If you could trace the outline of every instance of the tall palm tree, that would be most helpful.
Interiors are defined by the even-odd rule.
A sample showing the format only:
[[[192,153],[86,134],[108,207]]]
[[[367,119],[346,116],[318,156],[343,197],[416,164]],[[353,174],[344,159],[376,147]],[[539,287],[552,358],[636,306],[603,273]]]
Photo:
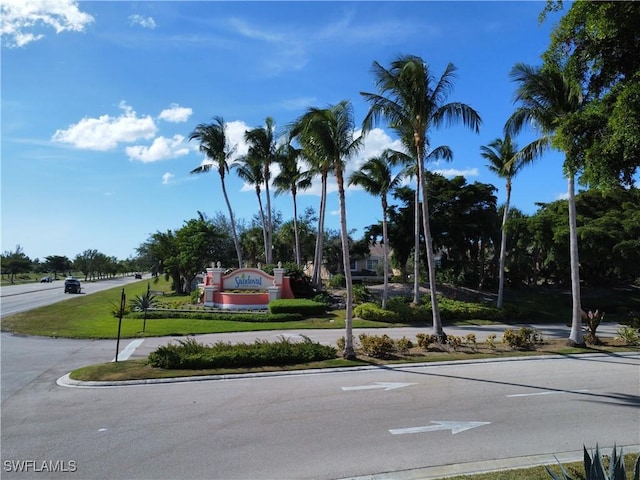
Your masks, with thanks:
[[[307,135],[303,125],[299,124],[300,118],[289,126],[289,145],[295,137],[301,146],[302,155],[310,166],[310,174],[313,176],[320,176],[321,182],[321,192],[316,241],[314,253],[313,267],[311,283],[317,291],[322,289],[322,275],[324,230],[328,177],[332,170],[332,166],[331,161],[317,144],[317,140],[310,135]]]
[[[388,237],[387,225],[388,221],[388,193],[400,185],[403,177],[402,172],[393,176],[390,168],[390,164],[394,163],[392,157],[394,152],[388,149],[380,155],[369,159],[356,171],[349,177],[349,185],[359,185],[367,192],[374,196],[380,196],[383,218],[383,262],[384,266],[383,283],[382,308],[386,308],[386,303],[388,292],[388,272],[389,268]]]
[[[468,105],[458,102],[445,103],[452,89],[456,68],[450,62],[438,80],[433,76],[428,66],[420,57],[411,55],[400,55],[387,70],[376,61],[372,68],[379,94],[360,92],[370,104],[370,108],[363,122],[363,131],[368,131],[382,119],[386,119],[390,127],[398,132],[401,139],[413,138],[417,162],[419,183],[423,198],[422,221],[424,229],[430,284],[434,334],[441,339],[446,338],[442,326],[436,293],[435,262],[429,220],[424,161],[430,147],[428,133],[431,129],[460,122],[478,132],[481,121],[479,114]]]
[[[506,181],[506,197],[503,215],[501,233],[501,241],[499,263],[499,283],[497,303],[497,308],[502,308],[503,304],[504,290],[505,268],[507,233],[506,235],[506,223],[508,218],[512,186],[512,179],[527,163],[523,157],[517,155],[518,151],[517,145],[512,141],[511,136],[507,134],[503,139],[497,138],[487,146],[481,146],[481,155],[489,161],[488,169]]]
[[[266,261],[269,265],[273,263],[272,254],[273,232],[272,211],[271,207],[270,188],[271,175],[270,166],[276,161],[277,145],[277,140],[275,132],[275,122],[271,117],[267,117],[265,121],[265,125],[245,132],[244,137],[249,146],[249,155],[253,156],[261,160],[263,173],[262,173],[265,186],[265,192],[267,212],[266,233],[267,244]]]
[[[335,175],[337,184],[340,209],[341,239],[343,254],[343,263],[347,294],[346,303],[345,332],[346,340],[343,354],[344,358],[351,359],[355,358],[355,351],[353,345],[352,320],[353,314],[353,287],[351,279],[349,247],[346,214],[344,179],[345,162],[362,147],[362,136],[354,139],[355,127],[353,116],[353,108],[350,102],[344,100],[336,104],[323,109],[311,107],[295,122],[298,127],[293,130],[294,136],[299,136],[302,143],[306,143],[315,149],[319,157],[327,159]]]
[[[295,243],[295,260],[298,267],[301,267],[301,256],[298,223],[297,202],[297,192],[306,190],[312,186],[312,175],[310,171],[300,169],[299,159],[301,159],[301,151],[295,148],[289,143],[282,148],[278,157],[278,161],[280,168],[280,173],[273,179],[273,184],[276,189],[276,195],[286,192],[290,192],[292,197],[293,205],[293,219]]]
[[[265,260],[267,263],[268,253],[270,251],[267,230],[267,223],[265,218],[261,192],[261,187],[264,182],[262,159],[250,153],[237,158],[232,166],[240,178],[248,184],[254,187],[258,200],[260,217],[262,226],[264,248]]]
[[[557,135],[564,121],[572,114],[580,110],[583,104],[583,97],[580,85],[563,72],[558,66],[534,67],[519,63],[512,68],[510,78],[518,84],[514,100],[520,103],[505,125],[505,133],[515,135],[528,123],[540,131],[542,135],[521,150],[529,161],[540,156],[551,147],[565,152],[564,170],[568,180],[568,204],[570,239],[570,261],[572,292],[572,326],[568,343],[575,345],[584,345],[584,337],[582,331],[582,311],[581,304],[577,228],[575,198],[575,177],[577,173],[573,160],[567,155],[567,148],[562,145]]]
[[[194,130],[189,136],[189,141],[194,140],[199,141],[199,151],[204,154],[210,162],[204,162],[198,167],[193,170],[189,173],[194,174],[206,173],[216,167],[219,174],[221,182],[224,198],[228,208],[232,233],[238,261],[239,269],[243,266],[241,249],[236,229],[235,220],[226,189],[225,180],[225,176],[229,169],[229,160],[235,151],[236,147],[230,147],[226,133],[226,126],[222,117],[216,116],[213,123],[208,124],[204,123],[198,124]]]

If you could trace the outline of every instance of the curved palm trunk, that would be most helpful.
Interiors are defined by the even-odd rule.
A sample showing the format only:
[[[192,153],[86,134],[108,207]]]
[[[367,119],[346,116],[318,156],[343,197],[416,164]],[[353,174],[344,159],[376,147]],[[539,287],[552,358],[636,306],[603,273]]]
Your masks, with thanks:
[[[428,265],[430,295],[432,307],[433,325],[433,334],[442,342],[446,339],[446,335],[443,330],[438,303],[435,264],[429,220],[428,205],[425,174],[423,162],[423,152],[420,144],[417,149],[419,175],[422,191],[423,203],[422,216],[425,239],[425,243]]]
[[[416,305],[420,304],[419,277],[419,267],[420,263],[419,254],[419,248],[420,240],[419,242],[420,224],[420,181],[418,177],[416,180],[416,188],[414,202],[414,231],[415,235],[414,244],[414,296],[413,303]]]
[[[381,307],[384,309],[386,308],[386,303],[388,295],[388,261],[389,263],[388,254],[388,242],[387,219],[387,211],[388,207],[386,197],[386,193],[382,198],[383,220],[383,257],[384,255],[383,264],[384,271],[383,274],[383,291]]]
[[[229,211],[232,234],[237,255],[238,262],[239,268],[242,268],[243,266],[242,254],[236,230],[234,214],[227,194],[225,182],[223,177],[221,177],[222,189],[225,200]]]
[[[326,205],[327,173],[322,173],[322,187],[320,208],[318,224],[318,228],[314,258],[314,267],[312,279],[312,284],[318,289],[322,289],[322,280],[321,275],[323,251],[324,228],[324,224]]]
[[[296,191],[295,187],[291,189],[293,202],[294,220],[294,228],[295,250],[295,254],[296,264],[299,268],[301,265],[301,257],[299,236],[298,227],[297,210]]]
[[[577,227],[575,197],[575,182],[574,173],[569,173],[568,190],[569,196],[568,200],[569,208],[570,238],[570,257],[571,273],[572,295],[572,314],[571,331],[568,343],[574,346],[584,346],[585,344],[582,328],[582,314],[580,292],[580,282],[579,267],[578,246]]]
[[[499,264],[499,282],[497,304],[497,308],[502,308],[503,304],[504,288],[505,270],[506,248],[506,243],[507,239],[506,232],[506,225],[508,218],[508,214],[510,202],[511,189],[511,185],[510,181],[507,181],[506,188],[506,200],[503,214],[501,238],[501,242]]]
[[[341,233],[341,240],[343,251],[343,262],[346,287],[346,304],[345,327],[345,334],[346,340],[343,355],[344,359],[356,359],[353,343],[352,321],[353,315],[353,290],[350,266],[350,260],[348,234],[346,220],[346,211],[344,187],[343,175],[342,171],[339,167],[336,172],[336,178],[338,186],[340,215]]]

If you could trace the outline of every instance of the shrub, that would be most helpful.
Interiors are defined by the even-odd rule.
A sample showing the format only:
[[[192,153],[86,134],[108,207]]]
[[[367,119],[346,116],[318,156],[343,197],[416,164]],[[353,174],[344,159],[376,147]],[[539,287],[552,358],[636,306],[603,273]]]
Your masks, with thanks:
[[[456,352],[459,349],[463,342],[462,338],[458,336],[448,335],[446,341],[447,345]]]
[[[589,331],[585,337],[586,342],[593,345],[597,345],[601,344],[601,342],[596,335],[597,328],[600,324],[604,318],[605,314],[604,312],[599,312],[597,309],[595,312],[591,311],[586,312],[582,310],[581,314],[583,323],[586,323]]]
[[[496,349],[495,341],[496,339],[496,334],[489,334],[486,339],[485,342],[489,348],[494,349]]]
[[[637,329],[630,326],[621,326],[617,331],[619,338],[623,340],[628,345],[640,345],[640,333]]]
[[[393,323],[399,321],[398,315],[395,312],[383,309],[376,304],[372,303],[364,303],[354,308],[354,315],[362,319],[366,320],[384,322]]]
[[[167,309],[168,310],[149,310],[146,314],[146,319],[184,319],[222,321],[255,322],[280,322],[299,321],[303,319],[302,315],[295,313],[280,313],[276,314],[262,313],[228,313],[200,311],[179,311]],[[128,318],[143,318],[145,312],[133,312],[128,315]]]
[[[252,344],[233,344],[221,342],[208,346],[200,344],[193,339],[180,340],[178,345],[172,343],[159,347],[148,356],[149,362],[153,367],[169,369],[203,369],[226,368],[245,368],[267,366],[277,366],[320,361],[335,358],[336,354],[335,348],[322,345],[305,337],[303,342],[293,342],[283,338],[276,342],[270,342],[259,340]]]
[[[344,288],[346,285],[346,281],[344,275],[340,273],[333,275],[330,279],[328,284],[330,288]]]
[[[596,451],[590,455],[585,446],[583,446],[584,453],[583,457],[584,475],[584,480],[626,480],[626,475],[623,451],[618,452],[616,446],[614,445],[611,455],[608,460],[609,466],[605,469],[603,457],[600,452],[597,444]],[[574,480],[560,463],[561,475],[557,475],[551,471],[549,467],[545,466],[546,471],[553,480]],[[640,454],[636,460],[634,467],[633,480],[640,480]]]
[[[418,343],[418,346],[426,350],[429,346],[429,345],[437,342],[437,338],[435,335],[431,335],[420,333],[416,335]]]
[[[395,343],[389,336],[385,334],[381,336],[363,334],[358,335],[361,346],[362,353],[367,356],[381,359],[392,358],[397,351]]]
[[[542,336],[538,330],[527,327],[520,327],[517,331],[510,328],[504,330],[502,342],[508,344],[513,350],[535,350],[536,345],[542,343]]]
[[[402,338],[395,341],[397,351],[402,354],[407,354],[410,350],[410,349],[414,347],[413,342],[406,337],[403,336]]]
[[[354,302],[359,303],[369,302],[373,297],[369,289],[365,285],[359,284],[354,284],[353,287]]]
[[[326,310],[326,304],[307,299],[280,299],[278,300],[274,300],[270,302],[268,307],[271,314],[296,313],[306,317],[325,314]]]

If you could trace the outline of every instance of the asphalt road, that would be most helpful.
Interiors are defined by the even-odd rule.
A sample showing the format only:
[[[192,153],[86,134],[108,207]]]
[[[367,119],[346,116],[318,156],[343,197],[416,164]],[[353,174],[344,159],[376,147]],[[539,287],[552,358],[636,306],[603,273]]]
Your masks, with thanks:
[[[428,478],[419,474],[433,467],[533,455],[556,454],[593,446],[640,445],[640,355],[603,355],[441,365],[384,367],[365,370],[103,388],[71,388],[57,385],[58,379],[79,366],[113,360],[116,341],[52,339],[17,336],[2,332],[2,478],[161,479],[335,479],[393,473],[375,478]],[[156,344],[168,339],[146,339],[132,354],[143,355]],[[548,334],[564,335],[566,327],[556,325]],[[261,332],[261,338],[283,332]],[[120,344],[125,351],[129,339]]]

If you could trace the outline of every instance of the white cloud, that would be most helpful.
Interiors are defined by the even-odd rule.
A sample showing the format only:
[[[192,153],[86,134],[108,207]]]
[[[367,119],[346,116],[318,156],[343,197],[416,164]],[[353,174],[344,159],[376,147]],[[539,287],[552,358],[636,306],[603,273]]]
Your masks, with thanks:
[[[158,118],[165,121],[175,123],[186,122],[194,111],[190,108],[184,107],[180,107],[178,104],[174,103],[170,105],[170,108],[163,110],[160,114]]]
[[[561,193],[557,194],[555,200],[568,200],[569,196],[568,192],[563,192],[565,193]]]
[[[190,150],[186,145],[184,136],[176,134],[172,138],[168,138],[161,136],[154,139],[152,145],[148,146],[137,145],[128,147],[125,150],[130,160],[136,160],[145,163],[152,163],[161,160],[176,158],[188,154]]]
[[[246,131],[251,129],[247,124],[241,121],[234,121],[230,122],[226,122],[226,132],[229,148],[236,148],[231,158],[231,162],[239,157],[248,154],[248,146],[244,140],[244,135]]]
[[[156,134],[157,128],[151,116],[138,117],[135,111],[123,101],[119,106],[124,112],[118,117],[112,117],[108,115],[103,115],[97,118],[84,118],[74,125],[70,125],[68,129],[58,129],[52,137],[51,141],[70,144],[77,148],[90,150],[105,151],[115,149],[120,142],[134,142],[141,139],[150,139]]]
[[[44,33],[33,33],[33,30],[40,30],[44,27],[53,28],[58,34],[65,31],[72,31],[79,32],[84,31],[85,27],[95,21],[92,16],[79,10],[76,0],[2,0],[0,8],[0,35],[5,39],[7,47],[22,47],[34,41],[44,38]]]
[[[441,175],[448,178],[452,178],[457,176],[472,177],[479,176],[479,170],[476,168],[471,168],[462,170],[460,169],[451,168],[447,169],[434,169],[433,172]]]
[[[141,15],[137,14],[133,14],[128,17],[129,19],[130,25],[139,25],[144,28],[151,29],[155,29],[156,25],[155,20],[151,17],[145,17]]]
[[[166,185],[171,183],[171,182],[175,176],[174,174],[167,172],[162,175],[162,184]]]

